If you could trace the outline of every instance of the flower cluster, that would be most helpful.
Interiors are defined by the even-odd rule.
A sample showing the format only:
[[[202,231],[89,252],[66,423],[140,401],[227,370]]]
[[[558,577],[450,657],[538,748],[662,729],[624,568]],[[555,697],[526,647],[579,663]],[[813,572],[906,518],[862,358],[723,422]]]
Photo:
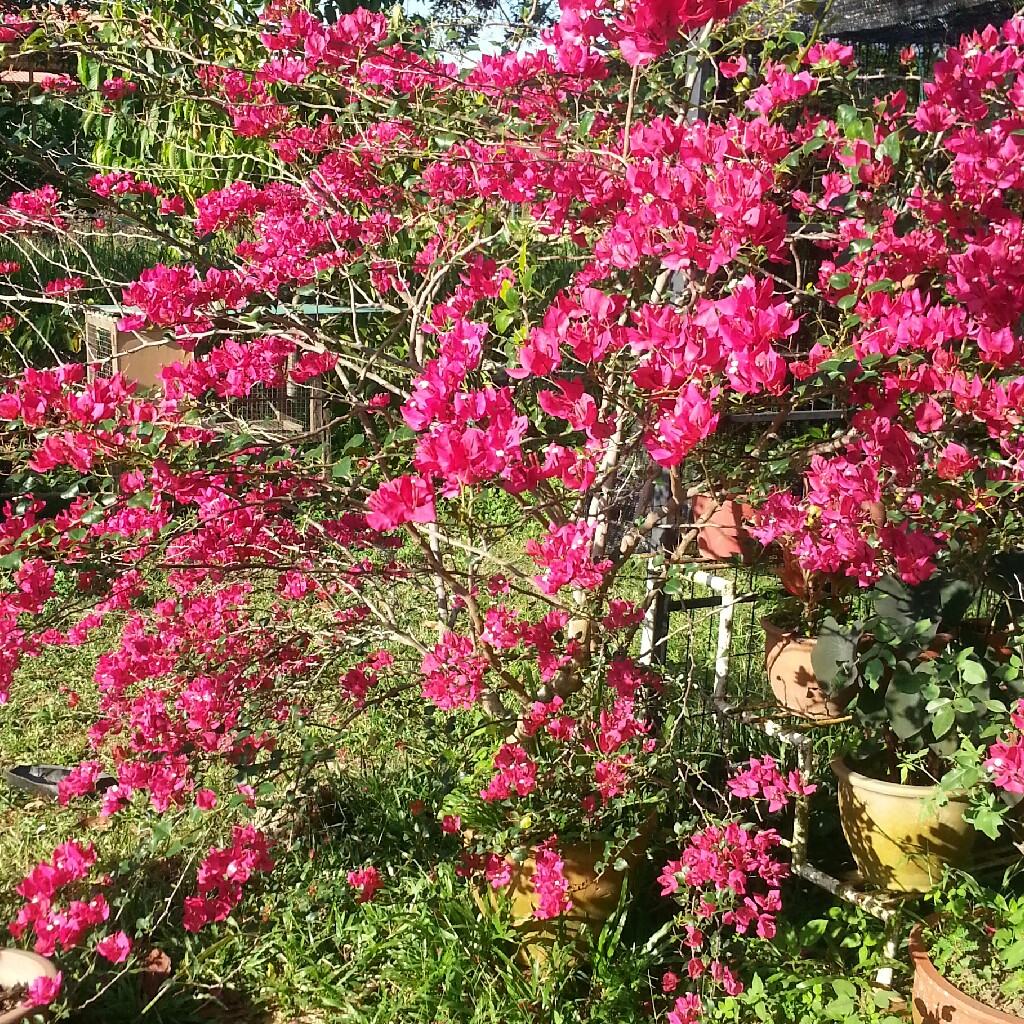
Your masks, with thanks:
[[[86,934],[109,919],[110,908],[104,895],[97,892],[87,900],[73,899],[64,904],[58,902],[59,891],[87,878],[96,860],[96,853],[91,843],[85,846],[70,841],[55,848],[49,862],[36,865],[15,890],[27,901],[9,927],[11,934],[18,940],[30,929],[35,935],[35,951],[45,956],[51,956],[59,946],[66,951],[80,945]],[[127,956],[132,944],[123,931],[99,940],[97,948],[101,955],[114,962],[122,962]]]
[[[364,868],[348,872],[347,881],[352,888],[358,890],[357,903],[365,903],[371,901],[375,895],[385,884],[374,866],[370,865]]]
[[[10,194],[0,210],[0,231],[13,244],[87,224],[101,204],[181,242],[124,289],[121,332],[163,330],[179,352],[153,392],[80,366],[29,370],[0,384],[0,414],[15,493],[0,515],[0,560],[12,569],[0,597],[0,701],[16,686],[20,667],[49,648],[105,643],[94,667],[89,759],[61,786],[64,802],[93,792],[103,764],[117,779],[102,795],[101,815],[252,806],[208,789],[224,767],[255,768],[322,713],[337,721],[373,701],[427,702],[505,739],[474,760],[469,807],[447,815],[445,831],[474,831],[487,853],[467,853],[465,869],[505,888],[516,866],[501,850],[532,846],[538,917],[569,911],[567,833],[595,833],[623,810],[649,815],[659,734],[644,710],[662,684],[627,655],[645,609],[616,597],[624,572],[647,560],[658,521],[720,475],[759,508],[755,536],[783,548],[789,578],[865,587],[887,574],[923,583],[946,561],[986,554],[994,536],[1020,540],[1017,507],[1024,478],[1024,234],[1021,141],[1024,22],[1017,18],[952,47],[917,101],[898,91],[864,108],[831,100],[856,72],[847,46],[775,47],[749,63],[738,37],[707,42],[722,74],[709,118],[680,117],[635,69],[656,62],[670,84],[689,62],[686,37],[735,13],[741,0],[567,0],[539,44],[456,69],[386,16],[358,9],[328,24],[286,1],[268,6],[258,37],[223,66],[202,66],[191,97],[226,146],[232,132],[257,173],[194,197],[128,167],[76,169],[74,182]],[[700,831],[661,875],[664,892],[689,898],[688,974],[737,992],[721,937],[773,934],[785,869],[772,858],[779,837],[732,824]],[[26,878],[17,928],[49,949],[76,943],[111,914],[103,896],[57,904],[60,887],[84,881],[91,848],[67,844]],[[189,931],[227,917],[250,877],[273,866],[266,835],[235,822],[231,845],[208,851],[183,917]],[[283,416],[299,385],[330,374],[331,433],[348,445],[326,474],[305,431],[283,438],[237,428],[240,408],[262,405]],[[731,793],[778,808],[814,786],[763,757],[730,781]],[[995,785],[1020,792],[1022,708],[986,762]],[[780,428],[800,408],[834,405],[838,428],[795,443]],[[140,109],[155,95],[136,71],[101,84],[99,99]],[[35,290],[62,309],[84,300],[85,278],[69,271]],[[398,648],[415,652],[415,678],[382,694]],[[316,294],[351,307],[351,316],[310,319],[300,299]],[[737,457],[732,425],[746,413],[770,426]],[[35,101],[67,104],[80,83],[55,75]],[[494,508],[503,501],[537,532],[519,543]],[[116,963],[130,955],[130,939],[118,931],[96,947]],[[348,874],[362,901],[381,887],[376,868]],[[410,629],[396,621],[397,587],[423,615]],[[692,1021],[700,1000],[680,995],[669,1020]],[[357,295],[387,311],[364,332]],[[18,17],[0,25],[6,43],[31,31]],[[62,602],[57,572],[70,577],[75,603]],[[813,269],[794,255],[813,234]],[[535,271],[567,264],[549,288]],[[502,838],[478,833],[474,813]]]
[[[773,852],[781,844],[780,836],[773,830],[759,830],[732,821],[724,825],[711,825],[690,837],[679,859],[667,862],[659,878],[663,896],[674,896],[686,905],[683,944],[688,957],[687,974],[691,980],[707,979],[730,994],[743,992],[743,984],[723,958],[730,937],[752,935],[769,940],[776,935],[776,915],[782,908],[780,885],[788,875],[788,867],[776,860]],[[698,1004],[684,999],[683,1007],[676,1006],[681,1019],[697,1011]]]
[[[999,739],[989,747],[988,756],[983,765],[991,775],[992,781],[995,786],[1010,793],[1024,793],[1024,700],[1019,700],[1015,710],[1009,715],[1013,729],[1003,738]]]
[[[183,923],[186,930],[196,932],[208,923],[224,920],[241,899],[243,885],[257,872],[266,872],[273,868],[274,862],[269,855],[267,838],[251,825],[234,826],[232,846],[224,848],[210,848],[208,855],[200,865],[197,874],[197,895],[185,898]]]
[[[534,910],[534,916],[539,919],[549,919],[563,915],[572,909],[572,901],[569,897],[569,884],[564,872],[565,865],[557,850],[557,837],[552,836],[537,848],[535,854],[535,864],[531,880],[536,906]]]
[[[769,812],[774,813],[787,805],[791,797],[809,795],[816,791],[816,785],[806,782],[799,770],[790,771],[784,777],[771,755],[763,758],[751,758],[748,767],[734,775],[727,783],[729,789],[732,795],[743,799],[766,799],[769,803]]]
[[[522,746],[515,744],[504,744],[494,758],[494,767],[499,770],[486,788],[480,792],[480,798],[487,802],[506,800],[515,795],[526,798],[535,789],[537,767]]]
[[[104,99],[110,102],[118,102],[137,92],[137,84],[119,76],[103,81],[100,86],[100,92]]]

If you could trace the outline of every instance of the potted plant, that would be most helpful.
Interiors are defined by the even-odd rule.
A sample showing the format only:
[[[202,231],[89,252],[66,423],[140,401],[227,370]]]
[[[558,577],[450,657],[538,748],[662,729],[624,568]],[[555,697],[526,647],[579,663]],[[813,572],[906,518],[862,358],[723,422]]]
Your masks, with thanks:
[[[655,677],[623,657],[599,668],[591,682],[568,698],[535,703],[515,735],[508,735],[481,751],[474,769],[465,775],[443,805],[443,827],[464,836],[462,873],[473,880],[478,903],[488,909],[507,912],[528,958],[544,960],[544,950],[561,933],[579,934],[599,930],[619,905],[622,889],[640,861],[653,834],[667,792],[662,776],[662,744],[640,710],[639,691],[661,686]]]
[[[976,884],[966,881],[940,897],[938,913],[914,927],[909,941],[914,970],[912,1009],[915,1024],[952,1021],[964,1024],[1019,1024],[1024,1015],[1024,898],[977,888]]]
[[[760,623],[765,635],[765,668],[771,690],[781,708],[805,718],[823,720],[841,717],[856,688],[849,685],[830,686],[827,677],[820,677],[815,665],[815,652],[823,622],[845,619],[850,589],[849,581],[830,573],[808,571],[802,568],[789,550],[783,547],[780,575],[787,596],[780,599],[771,613],[762,617]]]
[[[915,587],[887,577],[870,592],[868,617],[845,626],[828,619],[824,624],[817,665],[824,677],[856,689],[852,713],[860,735],[854,751],[832,763],[837,776],[841,823],[861,874],[869,885],[908,892],[928,890],[940,878],[945,865],[965,865],[976,837],[970,812],[971,796],[952,773],[963,744],[976,744],[1019,687],[1017,668],[997,661],[987,649],[962,642],[957,632],[975,595],[965,582],[939,575]]]

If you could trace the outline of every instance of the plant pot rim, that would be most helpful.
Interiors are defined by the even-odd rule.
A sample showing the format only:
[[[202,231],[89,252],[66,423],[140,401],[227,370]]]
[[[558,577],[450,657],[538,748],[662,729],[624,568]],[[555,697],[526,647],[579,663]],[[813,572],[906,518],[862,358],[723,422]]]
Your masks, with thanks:
[[[569,852],[589,854],[605,848],[610,840],[598,838],[582,838],[565,841],[559,834],[557,848],[563,856]],[[639,842],[650,843],[658,826],[660,815],[656,810],[652,810],[638,827],[638,833],[622,845],[618,855]],[[508,851],[508,855],[518,852],[526,853],[521,863],[533,858],[535,851],[546,841],[538,832],[536,837],[523,841]],[[484,835],[471,828],[463,829],[461,833],[464,844],[472,843],[479,839],[483,840]]]
[[[889,796],[902,794],[908,799],[916,800],[937,794],[942,789],[938,783],[923,785],[893,782],[877,779],[858,771],[849,763],[850,759],[847,754],[836,758],[832,761],[830,767],[839,780],[854,783],[861,789]],[[968,798],[967,790],[957,789],[946,794],[950,802],[966,802]]]
[[[936,986],[956,993],[958,999],[970,1010],[988,1020],[1000,1024],[1021,1024],[1022,1018],[990,1006],[966,994],[937,970],[932,963],[923,939],[923,927],[926,922],[920,922],[914,926],[910,933],[909,948],[915,972],[920,971]]]
[[[721,495],[715,494],[709,491],[706,491],[693,495],[691,500],[695,502],[712,500],[718,503],[719,507],[729,504],[737,505],[743,505],[754,511],[752,507],[748,505],[749,500],[749,496],[736,494],[732,495]]]
[[[805,635],[794,629],[788,629],[775,623],[769,616],[762,616],[758,621],[766,633],[769,628],[789,643],[797,645],[812,647],[817,643],[817,637]]]

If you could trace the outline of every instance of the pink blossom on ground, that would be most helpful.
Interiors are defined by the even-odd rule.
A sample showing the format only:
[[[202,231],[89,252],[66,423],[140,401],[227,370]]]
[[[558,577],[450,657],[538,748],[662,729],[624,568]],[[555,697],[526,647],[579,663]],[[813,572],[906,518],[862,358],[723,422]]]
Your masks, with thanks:
[[[376,868],[371,865],[364,868],[349,872],[347,878],[349,885],[358,890],[357,903],[366,903],[373,899],[376,893],[384,886],[384,882]]]

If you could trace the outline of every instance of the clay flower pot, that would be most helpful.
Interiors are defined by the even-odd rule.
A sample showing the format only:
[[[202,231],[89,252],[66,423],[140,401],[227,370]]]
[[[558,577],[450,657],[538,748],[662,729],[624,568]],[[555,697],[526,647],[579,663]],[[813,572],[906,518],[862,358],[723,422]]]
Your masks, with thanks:
[[[941,879],[944,866],[964,867],[968,862],[978,834],[963,817],[970,804],[967,795],[954,793],[942,807],[935,803],[940,787],[908,785],[877,780],[855,770],[841,757],[831,764],[837,777],[840,818],[843,831],[865,883],[873,887],[904,892],[925,892]]]
[[[33,952],[16,949],[0,949],[0,988],[13,988],[28,985],[40,977],[56,978],[58,971],[51,961]],[[19,1005],[0,1014],[0,1024],[16,1024],[44,1014],[44,1008],[31,1008]]]
[[[533,915],[539,905],[531,883],[537,862],[532,849],[523,862],[512,868],[510,885],[498,892],[487,886],[486,899],[491,911],[507,906],[511,913],[512,924],[521,938],[519,960],[523,965],[547,963],[549,948],[560,934],[577,936],[596,935],[618,907],[623,887],[634,873],[649,844],[658,821],[653,814],[644,825],[641,833],[622,850],[620,857],[628,864],[624,871],[616,871],[610,863],[599,874],[596,866],[603,858],[605,850],[604,842],[578,843],[559,848],[572,906],[568,912],[556,918],[538,919]],[[486,910],[481,893],[474,888],[473,895],[479,907]]]
[[[749,532],[747,526],[753,520],[754,510],[740,501],[728,500],[719,501],[710,495],[696,495],[692,501],[693,522],[700,522],[710,507],[717,502],[717,507],[707,520],[698,528],[697,539],[698,550],[702,557],[720,561],[738,557],[746,564],[753,563],[759,545]]]
[[[914,969],[914,975],[912,995],[912,1013],[915,1024],[1022,1024],[1022,1018],[990,1007],[962,992],[936,970],[931,961],[923,939],[922,924],[917,924],[911,932],[909,946]]]
[[[772,692],[780,706],[791,713],[809,719],[834,719],[842,716],[855,691],[856,687],[848,687],[834,695],[825,695],[815,675],[811,656],[818,641],[781,628],[766,618],[761,618],[760,624],[765,633],[765,666]]]

